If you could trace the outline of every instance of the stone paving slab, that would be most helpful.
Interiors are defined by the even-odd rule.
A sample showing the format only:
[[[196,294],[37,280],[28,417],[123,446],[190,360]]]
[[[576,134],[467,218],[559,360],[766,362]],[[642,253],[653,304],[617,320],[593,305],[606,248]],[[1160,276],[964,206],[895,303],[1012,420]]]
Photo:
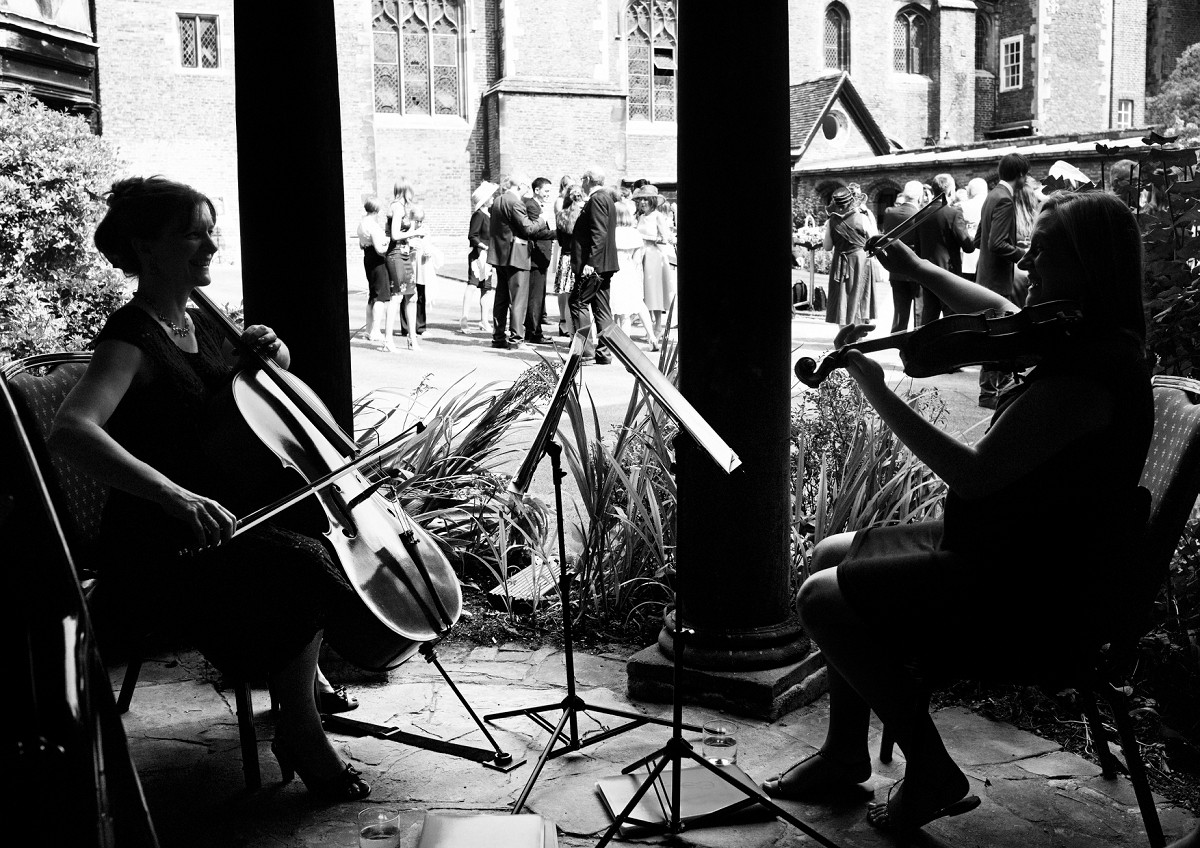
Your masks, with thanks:
[[[506,774],[474,762],[383,739],[332,734],[336,749],[365,773],[374,790],[367,801],[314,808],[299,780],[284,785],[269,746],[273,733],[267,691],[258,687],[253,694],[264,788],[254,793],[244,789],[232,692],[221,691],[219,679],[198,655],[182,650],[146,662],[125,726],[163,848],[355,848],[354,823],[358,809],[376,804],[401,812],[405,848],[414,848],[425,809],[507,813],[528,784],[549,734],[524,714],[487,724],[498,745],[526,764]],[[960,708],[940,710],[934,717],[952,755],[962,764],[983,804],[970,814],[929,824],[911,844],[998,848],[1146,846],[1136,802],[1127,779],[1104,779],[1097,767],[1048,741]],[[549,760],[530,788],[527,810],[545,815],[559,824],[563,848],[594,845],[610,823],[594,784],[667,743],[671,727],[651,722],[588,746],[587,740],[602,730],[623,725],[624,719],[596,712],[578,716],[582,749]],[[441,662],[479,715],[560,703],[566,693],[562,653],[552,649],[526,650],[507,645],[439,651]],[[347,681],[362,706],[351,716],[485,749],[487,741],[431,665],[415,659],[387,674],[355,675]],[[777,773],[821,744],[827,717],[826,698],[770,722],[732,717],[740,726],[739,763],[756,781]],[[899,750],[891,764],[875,763],[876,773],[857,796],[826,803],[780,802],[782,807],[841,847],[872,848],[902,843],[865,825],[865,802],[882,798],[905,770]],[[673,839],[653,835],[638,842],[709,848],[797,848],[817,843],[784,821],[766,820],[687,831]],[[628,703],[624,695],[624,669],[620,657],[576,654],[580,696],[589,704],[671,720],[670,705]],[[1194,816],[1159,800],[1160,818],[1170,840],[1194,827]],[[688,706],[684,721],[698,725],[717,712]],[[336,681],[348,680],[335,665],[322,662]],[[125,668],[113,667],[110,677],[116,690]],[[880,728],[874,724],[870,744],[876,753]],[[556,724],[560,713],[551,709],[543,717]],[[696,743],[698,735],[685,730],[684,739]]]

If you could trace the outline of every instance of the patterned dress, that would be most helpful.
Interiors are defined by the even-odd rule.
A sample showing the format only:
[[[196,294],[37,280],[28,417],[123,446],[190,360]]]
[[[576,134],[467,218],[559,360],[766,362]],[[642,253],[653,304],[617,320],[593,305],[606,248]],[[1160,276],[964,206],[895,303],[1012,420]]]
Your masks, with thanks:
[[[835,214],[829,218],[829,229],[833,245],[833,254],[830,267],[826,309],[826,322],[842,325],[865,323],[875,316],[872,265],[863,248],[869,235],[865,216],[858,212],[852,211],[843,216]]]
[[[320,629],[344,617],[360,602],[320,541],[268,522],[236,537],[231,543],[181,557],[177,552],[195,543],[190,529],[153,502],[113,488],[106,506],[100,533],[100,582],[107,611],[149,624],[158,633],[186,640],[221,670],[256,679],[277,670],[306,646]],[[232,372],[222,356],[222,331],[204,314],[191,310],[199,351],[191,355],[176,346],[163,328],[139,307],[129,304],[114,312],[95,341],[119,340],[134,345],[150,360],[152,376],[148,383],[131,385],[105,427],[122,446],[184,487],[217,499],[237,514],[235,493],[243,481],[231,485],[214,470],[223,464],[217,453],[240,451],[242,446],[227,443],[215,452],[203,447],[218,421],[224,424],[233,413],[219,415]]]

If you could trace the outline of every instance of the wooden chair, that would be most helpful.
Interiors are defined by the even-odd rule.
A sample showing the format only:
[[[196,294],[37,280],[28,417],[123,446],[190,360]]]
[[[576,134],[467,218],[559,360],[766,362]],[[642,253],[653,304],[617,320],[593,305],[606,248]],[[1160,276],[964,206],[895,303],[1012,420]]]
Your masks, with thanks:
[[[1155,425],[1140,484],[1151,493],[1151,509],[1145,532],[1143,555],[1133,575],[1128,618],[1123,623],[1122,633],[1100,653],[1089,667],[1065,670],[1064,678],[1079,692],[1104,777],[1113,778],[1119,769],[1127,772],[1133,786],[1150,846],[1160,848],[1166,845],[1130,717],[1131,703],[1123,688],[1122,670],[1129,667],[1127,660],[1135,655],[1138,640],[1150,629],[1153,603],[1168,575],[1171,559],[1200,493],[1200,380],[1163,376],[1154,377]],[[1111,708],[1125,762],[1124,767],[1109,749],[1097,705],[1097,697],[1103,697]],[[882,734],[879,757],[882,762],[891,762],[893,741],[885,726]],[[932,685],[922,693],[919,708],[928,711]],[[1036,684],[1042,681],[1011,681]]]
[[[46,482],[65,535],[80,566],[80,577],[86,597],[91,597],[99,578],[93,565],[102,514],[108,495],[108,488],[75,469],[71,464],[50,454],[45,444],[56,412],[86,369],[90,353],[54,353],[34,356],[9,363],[0,368],[0,376],[12,394],[18,413]],[[253,789],[262,786],[250,689],[247,680],[230,680],[234,692],[244,773],[247,787]],[[118,712],[123,714],[129,709],[149,640],[148,631],[139,642],[131,646],[117,706]]]

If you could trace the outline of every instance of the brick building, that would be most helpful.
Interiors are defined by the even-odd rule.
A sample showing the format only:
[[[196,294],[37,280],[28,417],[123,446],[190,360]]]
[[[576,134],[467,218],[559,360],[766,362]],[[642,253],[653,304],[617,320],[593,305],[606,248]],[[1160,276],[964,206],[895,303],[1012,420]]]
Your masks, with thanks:
[[[395,180],[405,175],[415,187],[437,241],[454,254],[463,248],[470,190],[481,180],[512,172],[552,179],[597,163],[614,179],[648,178],[671,194],[676,180],[676,0],[331,0],[337,21],[347,252],[350,261],[358,255],[353,237],[364,193],[388,195]],[[789,0],[791,83],[836,92],[813,114],[793,115],[793,146],[807,163],[903,149],[955,147],[983,140],[1108,130],[1142,123],[1147,76],[1167,74],[1197,23],[1193,0]],[[224,237],[221,261],[238,262],[241,234],[237,190],[233,0],[66,0],[58,5],[37,0],[0,0],[0,26],[57,31],[53,16],[71,12],[77,33],[63,36],[95,47],[93,88],[101,104],[99,125],[135,173],[166,173],[201,187],[217,201]],[[280,229],[291,236],[315,224],[305,219],[305,174],[279,173]],[[714,104],[713,121],[729,120],[737,104]],[[264,138],[254,143],[303,146],[304,138]],[[95,27],[82,25],[89,10]]]

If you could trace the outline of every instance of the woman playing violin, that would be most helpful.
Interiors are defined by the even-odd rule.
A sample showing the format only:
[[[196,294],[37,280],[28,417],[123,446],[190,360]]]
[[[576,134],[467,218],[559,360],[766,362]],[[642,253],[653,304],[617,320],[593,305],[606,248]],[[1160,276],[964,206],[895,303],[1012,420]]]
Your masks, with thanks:
[[[310,792],[328,801],[366,798],[370,788],[335,752],[324,733],[316,703],[317,660],[324,626],[335,621],[356,596],[319,541],[268,523],[233,538],[237,517],[210,494],[231,488],[216,478],[213,459],[201,449],[213,400],[227,386],[238,357],[212,318],[185,307],[194,288],[209,285],[216,216],[212,201],[190,187],[159,177],[126,179],[113,184],[106,215],[95,232],[96,246],[115,266],[138,280],[134,298],[111,315],[94,342],[94,354],[86,372],[57,413],[50,448],[111,488],[101,527],[103,587],[116,610],[128,609],[157,629],[188,639],[219,669],[246,677],[266,675],[278,707],[274,749],[285,777],[298,771]],[[285,368],[291,362],[288,348],[269,327],[258,324],[245,328],[241,340]],[[190,545],[202,550],[185,559],[177,553]]]
[[[830,789],[852,788],[872,776],[866,738],[871,709],[890,728],[906,757],[906,778],[867,813],[870,824],[894,831],[914,830],[934,819],[967,811],[980,802],[969,794],[968,779],[950,758],[928,713],[913,710],[917,691],[909,666],[976,679],[1003,678],[1017,671],[1035,680],[1106,642],[1120,595],[1121,577],[1149,509],[1138,483],[1152,433],[1153,403],[1144,348],[1141,240],[1135,219],[1124,203],[1108,192],[1051,194],[1040,210],[1022,266],[1030,273],[1027,307],[1054,300],[1077,301],[1082,317],[1079,328],[1041,353],[1039,364],[1000,405],[985,436],[971,446],[925,420],[887,386],[881,366],[856,350],[845,351],[845,365],[879,416],[948,487],[943,521],[874,528],[827,537],[814,550],[811,576],[800,589],[798,603],[804,627],[821,648],[829,666],[830,721],[821,750],[763,785],[775,797],[807,798]],[[918,258],[898,240],[878,253],[889,270],[915,279],[957,312],[1019,311],[1018,305]],[[860,325],[839,331],[838,346],[852,342],[865,331]]]

